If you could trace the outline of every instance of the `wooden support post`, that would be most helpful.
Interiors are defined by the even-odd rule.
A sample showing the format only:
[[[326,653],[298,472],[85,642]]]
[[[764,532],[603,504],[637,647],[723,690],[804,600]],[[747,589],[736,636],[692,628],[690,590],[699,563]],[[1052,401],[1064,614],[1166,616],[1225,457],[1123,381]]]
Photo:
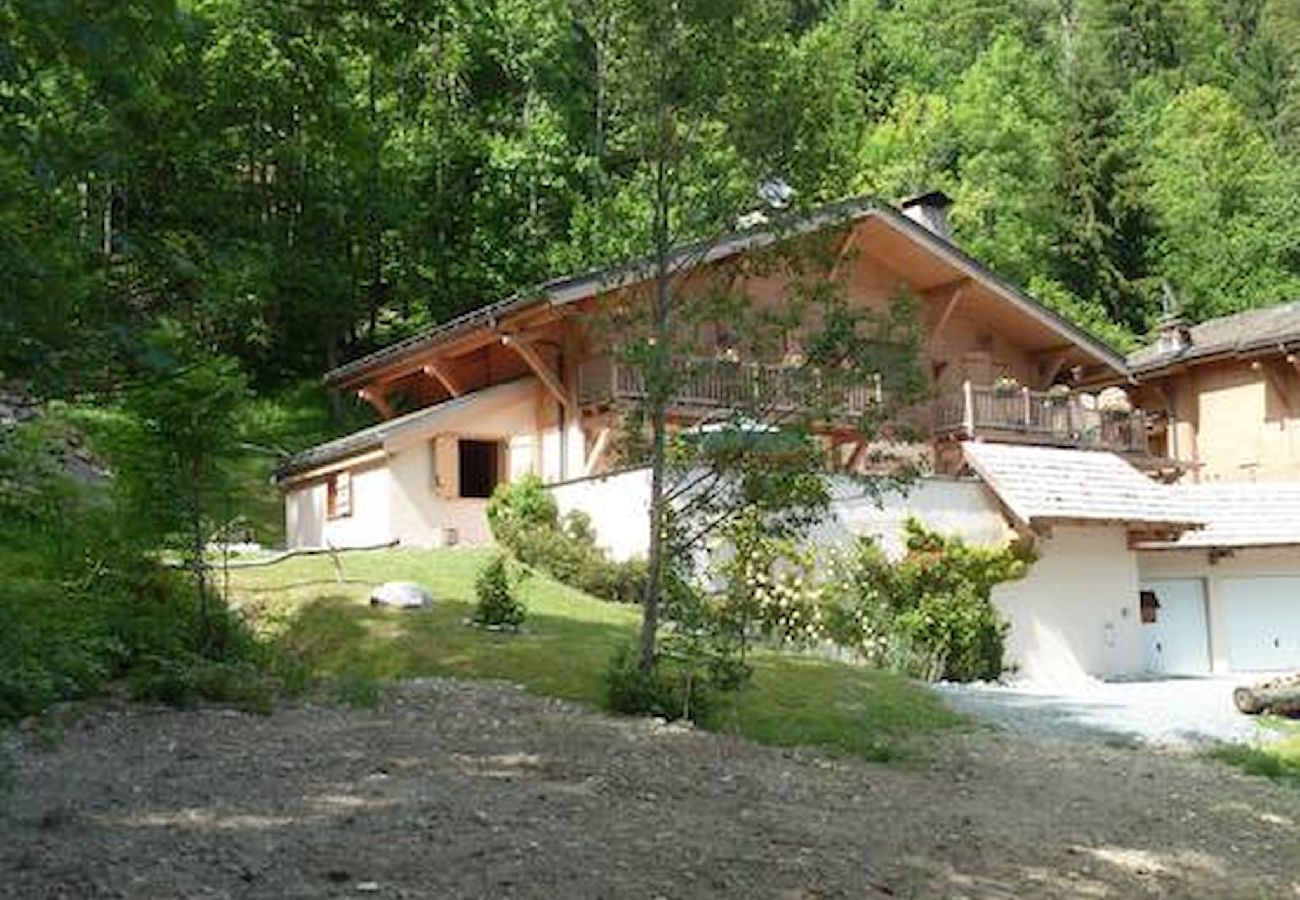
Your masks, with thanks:
[[[588,454],[584,464],[584,476],[594,475],[606,451],[611,435],[612,429],[608,427],[602,427],[599,432],[591,450]]]
[[[1029,387],[1022,387],[1023,415],[1023,426],[1026,431],[1031,430],[1032,420],[1032,403]]]
[[[854,445],[853,449],[844,464],[845,471],[852,473],[856,469],[867,449],[868,445],[866,441],[859,441]]]
[[[1285,378],[1264,360],[1256,360],[1251,364],[1251,368],[1262,373],[1266,381],[1276,394],[1290,415],[1294,416],[1296,412],[1294,403],[1285,383]]]
[[[444,362],[440,360],[431,360],[423,366],[423,373],[437,380],[453,398],[459,397],[465,392],[460,382],[449,373]]]
[[[973,438],[975,433],[975,415],[973,391],[972,385],[969,380],[965,380],[962,385],[963,395],[963,427],[968,437]]]
[[[516,335],[501,335],[502,344],[514,350],[524,361],[543,384],[547,388],[566,411],[571,414],[575,412],[575,402],[558,377],[545,362],[535,348],[526,340]]]
[[[379,413],[382,418],[386,420],[394,417],[394,411],[382,391],[376,388],[362,388],[356,393],[359,398],[371,404]]]
[[[932,351],[937,345],[939,338],[952,316],[964,292],[965,284],[961,283],[953,290],[939,317],[931,331],[928,344]]]

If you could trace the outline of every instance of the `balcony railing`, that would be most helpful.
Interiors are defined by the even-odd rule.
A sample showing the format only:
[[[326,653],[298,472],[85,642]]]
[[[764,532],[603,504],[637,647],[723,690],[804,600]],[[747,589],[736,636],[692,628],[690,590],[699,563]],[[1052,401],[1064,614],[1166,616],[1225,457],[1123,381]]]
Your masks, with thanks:
[[[1135,453],[1147,453],[1146,419],[1141,411],[1105,411],[1089,407],[1080,394],[1061,395],[1022,388],[1009,389],[966,382],[959,391],[943,393],[926,406],[902,412],[904,418],[923,428],[927,417],[936,435]],[[810,389],[804,374],[795,382],[789,369],[779,366],[729,362],[709,359],[691,359],[681,368],[671,406],[685,412],[763,406],[776,411],[800,409],[799,396]],[[643,401],[646,397],[644,372],[607,356],[582,361],[578,370],[578,398],[582,405]],[[864,384],[848,386],[836,406],[838,413],[846,418],[859,417],[884,400],[882,380],[877,377]]]
[[[688,360],[677,374],[678,382],[673,394],[672,406],[679,409],[722,409],[761,405],[777,411],[796,410],[801,406],[797,396],[809,389],[804,373],[796,380],[790,369],[780,366],[699,358]],[[639,402],[646,398],[644,371],[609,357],[598,357],[581,362],[578,371],[578,401],[584,405],[625,401]],[[883,399],[882,381],[878,376],[865,383],[846,386],[836,408],[838,413],[847,417],[861,416]]]
[[[1069,447],[1112,450],[1130,453],[1145,453],[1147,449],[1145,417],[1140,410],[1101,410],[1089,407],[1079,394],[1058,395],[1021,388],[1008,389],[974,385],[966,382],[960,393],[941,396],[934,403],[936,433]]]

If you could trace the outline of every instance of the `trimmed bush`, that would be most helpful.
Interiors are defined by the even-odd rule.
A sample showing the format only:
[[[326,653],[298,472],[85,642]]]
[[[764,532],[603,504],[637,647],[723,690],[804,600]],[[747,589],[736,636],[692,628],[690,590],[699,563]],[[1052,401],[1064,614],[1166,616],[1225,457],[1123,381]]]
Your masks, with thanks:
[[[505,557],[499,554],[491,558],[478,574],[475,583],[477,601],[472,618],[475,624],[489,628],[518,630],[526,615],[526,609],[516,595],[515,582]]]

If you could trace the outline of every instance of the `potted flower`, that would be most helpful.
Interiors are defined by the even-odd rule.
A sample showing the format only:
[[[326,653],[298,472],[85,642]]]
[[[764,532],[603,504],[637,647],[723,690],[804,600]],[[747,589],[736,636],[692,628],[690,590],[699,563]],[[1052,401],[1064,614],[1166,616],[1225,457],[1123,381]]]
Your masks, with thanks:
[[[1104,418],[1111,420],[1120,420],[1128,418],[1134,410],[1127,393],[1123,389],[1116,387],[1108,387],[1101,391],[1097,399],[1097,408]]]
[[[1015,395],[1021,390],[1021,386],[1017,379],[1013,377],[1004,375],[997,378],[993,384],[993,391],[996,396],[1002,398],[1010,397]]]
[[[1071,390],[1069,386],[1064,384],[1054,384],[1049,387],[1045,393],[1045,398],[1048,405],[1055,407],[1061,407],[1066,405],[1071,395]]]

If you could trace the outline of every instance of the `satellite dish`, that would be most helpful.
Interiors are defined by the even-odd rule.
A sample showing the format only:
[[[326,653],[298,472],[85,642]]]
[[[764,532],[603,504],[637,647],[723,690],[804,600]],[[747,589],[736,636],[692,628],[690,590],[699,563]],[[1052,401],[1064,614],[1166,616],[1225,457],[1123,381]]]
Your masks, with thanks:
[[[782,179],[776,178],[763,181],[758,185],[757,192],[759,196],[770,208],[779,210],[784,209],[789,205],[795,194],[794,189]]]

